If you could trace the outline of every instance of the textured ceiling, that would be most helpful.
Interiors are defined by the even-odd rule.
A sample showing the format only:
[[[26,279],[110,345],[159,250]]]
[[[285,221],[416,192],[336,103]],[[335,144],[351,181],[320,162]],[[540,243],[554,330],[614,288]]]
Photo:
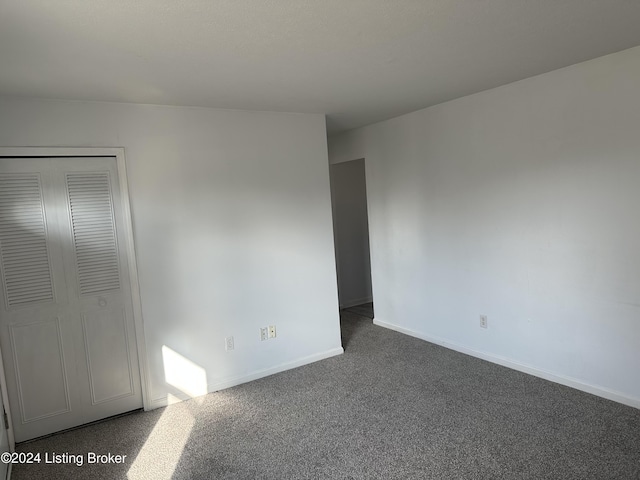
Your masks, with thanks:
[[[327,113],[329,130],[335,132],[367,124],[640,44],[640,0],[79,0],[0,0],[0,94],[9,95],[299,112]]]

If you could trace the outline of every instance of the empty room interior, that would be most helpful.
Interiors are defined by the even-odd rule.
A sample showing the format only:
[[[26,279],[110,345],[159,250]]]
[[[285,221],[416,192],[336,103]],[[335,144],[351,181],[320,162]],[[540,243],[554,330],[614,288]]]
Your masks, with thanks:
[[[640,479],[640,13],[640,2],[628,0],[233,0],[59,0],[0,0],[0,385],[4,422],[0,422],[0,478],[25,479]]]

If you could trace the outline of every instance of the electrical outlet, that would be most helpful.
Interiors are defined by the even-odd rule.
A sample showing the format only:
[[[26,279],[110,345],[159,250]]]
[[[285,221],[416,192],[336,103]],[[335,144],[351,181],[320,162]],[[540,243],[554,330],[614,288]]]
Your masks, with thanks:
[[[271,325],[269,326],[269,330],[268,332],[269,338],[276,338],[276,327],[275,325]]]
[[[225,342],[225,348],[227,351],[234,350],[234,337],[232,336],[228,336],[230,337],[226,337]]]
[[[485,329],[488,328],[488,320],[486,315],[480,315],[480,327]]]
[[[268,328],[266,327],[261,327],[260,330],[260,337],[261,341],[265,341],[268,340]]]

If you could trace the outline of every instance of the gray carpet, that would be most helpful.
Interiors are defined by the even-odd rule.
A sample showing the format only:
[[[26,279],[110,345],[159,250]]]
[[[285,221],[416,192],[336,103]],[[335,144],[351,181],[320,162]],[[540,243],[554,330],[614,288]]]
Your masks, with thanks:
[[[640,411],[464,355],[374,325],[367,319],[346,311],[342,313],[344,355],[151,412],[138,413],[22,445],[19,451],[87,454],[88,451],[129,455],[123,465],[15,465],[13,479],[91,478],[206,479],[606,479],[640,479]]]
[[[373,303],[367,303],[365,304],[359,305],[347,308],[342,311],[348,313],[349,313],[367,318],[372,319],[374,318],[374,314]]]

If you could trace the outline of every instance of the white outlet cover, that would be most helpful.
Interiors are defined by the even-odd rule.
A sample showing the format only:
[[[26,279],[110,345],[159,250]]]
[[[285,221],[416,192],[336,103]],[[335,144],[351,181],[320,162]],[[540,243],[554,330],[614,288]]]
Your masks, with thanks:
[[[227,351],[235,349],[234,348],[234,337],[232,336],[228,337],[226,337],[225,342],[225,348]]]
[[[270,327],[269,325],[269,338],[275,338],[276,336],[276,327],[275,325],[271,325]]]
[[[260,333],[261,341],[264,341],[268,339],[268,327],[263,327],[260,329]]]

